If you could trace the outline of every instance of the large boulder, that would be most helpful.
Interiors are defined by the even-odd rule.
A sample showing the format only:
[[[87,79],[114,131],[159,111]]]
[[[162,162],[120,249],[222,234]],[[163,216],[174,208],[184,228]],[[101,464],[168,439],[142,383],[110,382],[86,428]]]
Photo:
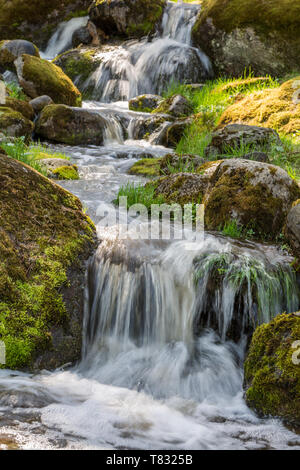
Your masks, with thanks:
[[[110,36],[131,37],[139,38],[155,31],[155,27],[162,18],[164,8],[166,5],[166,0],[94,0],[89,9],[89,14],[92,21],[106,34]]]
[[[193,111],[192,107],[188,100],[184,96],[176,94],[166,99],[161,103],[160,102],[159,106],[152,112],[157,113],[169,114],[174,117],[182,117],[189,116]]]
[[[94,244],[94,227],[90,220],[84,215],[80,201],[74,196],[29,167],[1,153],[0,158],[0,281],[0,338],[6,345],[6,368],[16,369],[27,368],[33,369],[40,368],[52,369],[80,358],[81,349],[85,269],[86,261],[92,251]]]
[[[32,43],[28,41],[24,40],[5,40],[0,42],[0,71],[4,72],[5,70],[9,70],[15,72],[14,62],[17,58],[23,54],[26,54],[38,57],[40,57],[38,48]]]
[[[53,100],[48,96],[47,95],[43,95],[36,98],[32,99],[29,103],[33,110],[34,110],[35,114],[39,114],[45,107],[49,105],[54,104]]]
[[[264,75],[269,74],[277,76],[281,76],[299,69],[300,39],[300,4],[294,0],[276,1],[246,0],[204,0],[197,20],[193,29],[193,39],[195,44],[200,46],[212,60],[217,73],[234,76],[241,76],[246,68],[251,68],[256,75]]]
[[[163,98],[161,96],[157,95],[149,94],[144,94],[146,95],[142,95],[132,98],[129,102],[129,109],[133,111],[149,113],[153,111],[163,102]]]
[[[87,15],[87,9],[90,4],[90,0],[32,0],[28,1],[20,0],[0,0],[0,39],[6,39],[25,38],[35,43],[42,50],[46,47],[47,43],[59,24],[63,21],[79,15]]]
[[[32,98],[36,98],[42,95],[47,95],[56,103],[60,104],[60,103],[72,106],[81,106],[82,99],[79,91],[70,79],[59,67],[52,63],[42,59],[24,54],[15,61],[19,83],[27,95]]]
[[[230,124],[216,131],[212,135],[212,139],[210,144],[206,149],[206,155],[210,156],[212,155],[216,155],[230,154],[232,149],[238,150],[249,146],[255,148],[264,148],[268,147],[272,144],[282,145],[279,136],[275,130],[268,128],[238,124]]]
[[[178,204],[182,206],[192,203],[200,204],[207,189],[209,178],[204,174],[176,173],[160,178],[155,185],[155,196],[162,196],[164,200],[167,204]]]
[[[224,125],[230,123],[242,123],[250,125],[262,126],[274,129],[279,132],[285,134],[293,134],[299,131],[300,127],[300,76],[283,83],[280,87],[273,89],[268,89],[254,92],[227,108],[222,115],[220,119],[220,125]]]
[[[36,133],[40,136],[46,139],[71,145],[89,144],[98,145],[103,145],[105,127],[107,123],[101,115],[95,111],[79,108],[74,108],[63,105],[50,105],[43,109],[36,123]]]
[[[34,117],[34,112],[33,108],[30,103],[26,102],[28,101],[21,100],[7,96],[5,102],[4,104],[3,102],[3,106],[7,107],[22,114],[25,118],[30,120],[33,121]]]
[[[299,344],[300,332],[300,312],[293,314],[285,314],[279,315],[268,324],[264,324],[258,327],[254,334],[244,366],[245,372],[245,378],[246,400],[249,406],[263,416],[272,416],[282,418],[290,423],[299,427],[300,423],[300,348]]]
[[[16,137],[20,137],[24,136],[26,138],[30,138],[34,129],[34,124],[21,113],[8,107],[2,106],[0,108],[0,131],[7,136]]]
[[[289,212],[287,218],[285,229],[285,235],[289,243],[292,248],[295,255],[297,256],[298,260],[300,260],[300,199],[295,202],[294,206]]]
[[[223,160],[217,167],[210,181],[210,186],[204,198],[205,210],[205,222],[207,229],[212,230],[223,228],[226,223],[235,219],[239,225],[253,229],[257,237],[274,239],[280,234],[284,226],[287,215],[294,201],[300,198],[300,188],[292,178],[280,167],[259,162],[239,159]]]

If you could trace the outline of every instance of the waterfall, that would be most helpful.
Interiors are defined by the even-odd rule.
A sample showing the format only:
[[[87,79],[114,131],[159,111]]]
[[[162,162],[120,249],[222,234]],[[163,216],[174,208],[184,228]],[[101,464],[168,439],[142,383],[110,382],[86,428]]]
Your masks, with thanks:
[[[48,59],[53,59],[58,55],[72,47],[72,37],[74,32],[82,27],[86,26],[88,20],[88,16],[84,16],[86,17],[72,18],[71,20],[60,23],[57,30],[51,37],[47,46],[46,50],[41,53],[41,57]]]
[[[107,46],[102,48],[97,56],[101,63],[97,70],[90,76],[83,86],[83,90],[93,90],[92,95],[93,99],[106,102],[122,100],[126,100],[143,93],[162,93],[172,81],[184,83],[196,83],[210,77],[212,73],[211,65],[207,56],[200,50],[191,46],[191,31],[196,19],[200,6],[180,3],[176,4],[169,2],[164,13],[161,26],[153,38],[145,38],[139,41],[128,41],[119,46]]]
[[[295,276],[288,263],[290,258],[284,259],[275,248],[250,244],[240,245],[212,235],[206,235],[204,241],[200,242],[196,252],[188,250],[188,242],[178,241],[166,245],[162,242],[123,241],[104,238],[89,269],[86,311],[84,326],[84,357],[80,367],[90,377],[107,384],[141,390],[157,398],[177,396],[200,401],[213,396],[231,396],[236,394],[241,381],[241,365],[247,335],[259,323],[268,321],[278,313],[296,311],[299,305],[299,293]]]

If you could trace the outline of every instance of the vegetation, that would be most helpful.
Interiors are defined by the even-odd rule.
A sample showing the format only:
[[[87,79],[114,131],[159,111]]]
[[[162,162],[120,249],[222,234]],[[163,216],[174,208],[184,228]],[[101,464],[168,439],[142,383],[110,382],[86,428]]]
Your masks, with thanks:
[[[113,202],[117,205],[119,205],[120,197],[127,197],[127,209],[129,209],[132,205],[137,204],[141,204],[145,206],[150,212],[152,206],[150,205],[155,204],[159,205],[165,202],[164,198],[161,196],[155,196],[155,184],[149,182],[146,186],[140,185],[136,185],[129,183],[125,186],[121,187],[119,191],[116,200]]]
[[[159,176],[160,172],[160,163],[161,159],[157,158],[144,158],[146,159],[141,159],[136,162],[129,170],[129,174],[135,175],[139,175],[149,177],[154,177]]]

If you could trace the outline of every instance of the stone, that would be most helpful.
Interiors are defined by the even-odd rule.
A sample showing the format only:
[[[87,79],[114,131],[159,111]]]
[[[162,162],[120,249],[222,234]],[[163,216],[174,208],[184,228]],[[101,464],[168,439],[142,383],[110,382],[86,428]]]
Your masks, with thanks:
[[[150,94],[144,94],[146,95],[142,95],[132,98],[129,102],[129,109],[133,111],[149,113],[156,109],[161,103],[163,100],[162,96]]]
[[[40,57],[39,51],[37,47],[32,43],[28,41],[24,40],[5,40],[0,42],[0,69],[3,73],[5,70],[9,70],[15,73],[15,68],[14,61],[23,54],[26,54],[38,57]]]
[[[35,114],[39,114],[45,107],[49,105],[54,104],[53,99],[46,95],[42,95],[30,101],[29,103],[32,107],[35,113]]]
[[[285,235],[289,243],[292,248],[295,255],[300,261],[300,199],[291,209],[288,214],[285,229]]]

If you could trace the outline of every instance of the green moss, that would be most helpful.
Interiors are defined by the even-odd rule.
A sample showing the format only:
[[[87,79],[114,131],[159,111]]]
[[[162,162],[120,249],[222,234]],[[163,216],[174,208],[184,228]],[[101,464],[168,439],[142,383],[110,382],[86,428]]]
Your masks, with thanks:
[[[129,173],[129,174],[140,175],[148,177],[154,177],[159,176],[160,172],[160,163],[161,159],[159,158],[145,158],[147,159],[142,159],[138,161],[130,168]]]
[[[6,97],[5,107],[11,108],[11,109],[20,113],[27,119],[33,121],[34,117],[34,112],[32,107],[28,102],[14,98],[10,97]]]
[[[77,198],[28,167],[4,155],[0,155],[0,272],[0,339],[5,342],[7,355],[6,367],[13,368],[31,367],[36,356],[46,350],[52,350],[52,329],[57,326],[66,327],[69,320],[69,315],[64,301],[63,292],[69,285],[68,277],[69,269],[76,264],[76,260],[93,240],[94,228],[91,222],[82,212],[82,206]]]
[[[60,103],[72,106],[81,106],[82,100],[81,94],[67,75],[63,72],[61,68],[46,60],[24,54],[22,55],[23,65],[22,75],[25,80],[34,83],[34,87],[38,95],[49,95],[55,103]]]
[[[76,165],[72,165],[74,166],[63,166],[53,170],[53,174],[60,180],[78,180],[79,178],[78,170]]]
[[[0,106],[0,128],[2,132],[9,136],[18,137],[23,136],[28,137],[32,134],[34,127],[33,123],[29,120],[24,117],[21,113],[10,108],[4,106]]]
[[[53,62],[61,67],[67,76],[72,80],[76,80],[83,84],[97,68],[101,62],[95,58],[96,51],[93,49],[91,50],[86,50],[82,52],[77,50],[72,50],[62,54],[55,58]]]
[[[293,354],[297,351],[293,346],[294,342],[299,341],[300,337],[300,316],[295,314],[283,314],[278,316],[268,324],[262,325],[255,331],[245,363],[245,370],[246,398],[249,405],[261,414],[266,415],[278,416],[286,419],[300,426],[300,367],[293,359]]]

